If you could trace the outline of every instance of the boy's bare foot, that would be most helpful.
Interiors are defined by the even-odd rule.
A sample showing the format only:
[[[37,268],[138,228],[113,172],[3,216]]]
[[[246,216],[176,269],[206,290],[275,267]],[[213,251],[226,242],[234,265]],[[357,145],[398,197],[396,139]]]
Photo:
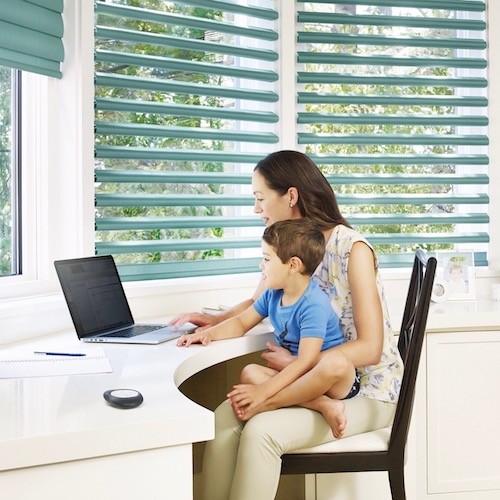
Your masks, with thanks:
[[[324,418],[331,428],[334,437],[338,439],[342,438],[344,434],[347,422],[347,419],[344,412],[345,406],[344,402],[336,399],[325,398],[321,406],[321,412]]]
[[[237,419],[244,422],[248,421],[251,418],[259,413],[271,410],[272,408],[264,403],[260,405],[249,408],[249,406],[240,407],[231,400],[230,403],[234,413]]]

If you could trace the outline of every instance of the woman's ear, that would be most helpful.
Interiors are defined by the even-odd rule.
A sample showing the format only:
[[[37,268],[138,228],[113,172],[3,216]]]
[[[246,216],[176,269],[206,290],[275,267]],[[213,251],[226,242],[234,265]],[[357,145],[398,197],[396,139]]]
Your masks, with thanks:
[[[287,193],[289,197],[289,204],[290,208],[293,208],[297,203],[299,199],[299,194],[297,188],[293,187],[290,187]]]

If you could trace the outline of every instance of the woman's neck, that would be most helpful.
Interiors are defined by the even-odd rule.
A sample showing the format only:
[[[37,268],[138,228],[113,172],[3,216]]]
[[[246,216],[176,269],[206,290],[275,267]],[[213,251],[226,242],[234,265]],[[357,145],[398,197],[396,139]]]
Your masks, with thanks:
[[[333,232],[337,226],[330,228],[321,232],[323,233],[325,240],[325,241],[327,244],[330,239]]]

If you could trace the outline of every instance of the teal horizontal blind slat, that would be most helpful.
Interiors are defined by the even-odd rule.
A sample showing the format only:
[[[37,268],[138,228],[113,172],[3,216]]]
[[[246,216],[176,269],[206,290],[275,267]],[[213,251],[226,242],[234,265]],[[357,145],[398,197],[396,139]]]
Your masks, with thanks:
[[[135,100],[106,98],[95,98],[95,108],[99,111],[111,111],[137,113],[139,114],[150,113],[162,115],[170,115],[179,117],[212,118],[224,120],[249,121],[264,123],[276,123],[278,120],[278,115],[272,112],[222,108],[205,106],[173,104]]]
[[[96,253],[113,253],[124,279],[145,279],[255,271],[260,261],[258,249],[263,223],[253,215],[250,182],[253,165],[276,147],[279,116],[275,104],[278,100],[276,62],[278,58],[276,20],[279,16],[275,10],[224,0],[180,0],[175,2],[134,1],[96,2],[95,65]]]
[[[193,150],[168,149],[160,148],[136,147],[108,146],[95,146],[95,158],[106,159],[104,158],[126,159],[149,160],[160,160],[204,162],[204,161],[228,163],[247,163],[254,164],[264,157],[262,154],[255,154],[235,153],[223,151]]]
[[[198,261],[200,260],[187,260],[175,262],[165,262],[146,264],[142,263],[130,264],[118,264],[118,270],[122,281],[152,280],[198,276],[202,275],[207,276],[248,273],[254,273],[259,270],[260,258],[222,258],[217,259]]]
[[[486,78],[466,78],[420,77],[382,76],[375,76],[371,75],[367,76],[350,75],[346,75],[335,73],[310,73],[299,72],[297,79],[298,83],[342,83],[364,85],[371,85],[375,84],[380,85],[417,86],[445,87],[484,88],[488,85]]]
[[[261,244],[261,238],[240,238],[236,239],[226,238],[210,238],[206,239],[186,239],[162,241],[128,241],[96,243],[96,255],[117,254],[126,254],[150,252],[181,251],[208,250],[216,250],[250,248],[259,248]],[[442,234],[436,233],[421,234],[403,233],[397,234],[392,233],[388,234],[374,234],[367,237],[368,241],[374,245],[389,244],[405,244],[412,243],[416,244],[437,243],[486,243],[490,240],[487,233]]]
[[[428,250],[473,248],[485,256],[478,261],[485,266],[488,237],[488,136],[485,19],[485,1],[446,0],[442,2],[389,0],[298,1],[301,7],[297,14],[297,140],[327,177],[340,176],[338,185],[331,181],[345,215],[357,229],[365,233],[380,255],[383,265],[399,267],[418,245]]]
[[[359,34],[353,35],[343,33],[299,31],[297,35],[297,39],[299,43],[327,43],[332,44],[355,45],[397,46],[404,47],[428,47],[458,49],[485,50],[487,45],[485,39],[469,38],[465,39],[459,38],[402,37],[378,35],[363,35]]]
[[[94,131],[98,134],[103,134],[145,136],[161,137],[198,139],[235,141],[248,142],[273,143],[278,142],[278,137],[272,133],[264,133],[252,131],[246,132],[234,132],[230,130],[217,130],[206,128],[182,127],[167,127],[155,125],[102,122],[96,122]]]
[[[428,57],[429,58],[418,57],[371,56],[367,57],[356,55],[317,53],[298,52],[297,59],[299,63],[316,63],[346,65],[365,65],[388,66],[423,66],[442,67],[465,68],[477,68],[481,69],[486,68],[487,64],[486,59],[472,58],[448,58]]]
[[[98,169],[95,173],[95,182],[150,183],[178,183],[201,184],[215,183],[222,184],[251,184],[251,174],[214,172],[167,172],[161,171],[115,170]],[[350,174],[326,174],[325,176],[331,185],[356,184],[425,184],[488,184],[490,178],[485,174],[464,174],[460,175],[454,174],[450,175],[442,174],[360,174],[352,173]]]
[[[256,70],[249,68],[242,68],[226,67],[219,64],[202,63],[196,62],[179,60],[172,58],[138,55],[126,53],[117,53],[110,51],[97,50],[95,53],[95,60],[99,62],[107,62],[119,65],[122,64],[133,66],[142,66],[184,71],[228,76],[232,76],[236,78],[245,78],[255,80],[259,80],[272,82],[278,79],[278,74],[272,71]]]
[[[97,194],[95,198],[96,207],[155,207],[160,206],[187,207],[252,206],[254,201],[252,196],[215,195],[201,195],[194,197],[188,194],[172,194]],[[378,205],[425,205],[429,206],[446,205],[483,205],[489,202],[488,195],[483,193],[477,194],[415,194],[411,193],[387,194],[339,194],[337,198],[340,205],[357,205],[361,206]]]
[[[449,134],[445,136],[437,136],[429,134],[421,134],[417,135],[405,134],[385,134],[381,136],[375,136],[368,134],[328,134],[298,133],[299,144],[313,144],[317,143],[324,144],[350,144],[363,145],[378,144],[401,145],[488,145],[488,137],[483,135],[459,136]]]
[[[154,46],[160,46],[178,49],[212,52],[217,54],[230,55],[268,61],[275,61],[279,58],[275,50],[250,47],[244,47],[228,45],[223,43],[194,39],[174,37],[155,33],[141,32],[117,28],[97,26],[95,32],[96,37],[100,39],[106,39],[124,42],[132,42],[143,43]]]
[[[21,0],[3,2],[0,11],[0,65],[55,77],[61,78],[60,64],[64,58],[64,51],[62,39],[64,29],[62,15],[63,3],[58,0],[47,0],[43,2],[33,2]]]
[[[343,124],[372,125],[392,125],[439,126],[448,126],[452,127],[457,126],[484,127],[488,125],[488,116],[458,115],[444,115],[440,116],[417,114],[406,115],[398,114],[372,114],[368,113],[358,114],[322,113],[318,112],[314,113],[306,113],[302,112],[298,113],[297,124]]]
[[[464,0],[443,0],[438,3],[434,0],[411,0],[411,7],[422,9],[437,9],[478,12],[485,12],[485,6],[484,1]],[[341,2],[337,2],[346,5],[351,5],[355,6],[359,5],[383,7],[408,7],[408,0],[344,0]],[[332,0],[315,0],[315,3],[332,3]],[[298,3],[304,3],[310,0],[297,0]]]
[[[276,102],[278,98],[277,94],[271,91],[264,91],[248,89],[231,88],[195,83],[189,83],[170,80],[166,80],[151,78],[143,78],[132,76],[110,76],[100,73],[96,73],[95,78],[95,84],[99,86],[150,91],[167,92],[186,94],[191,94],[216,97],[255,100],[265,102]]]
[[[202,216],[198,217],[129,217],[123,218],[117,217],[103,218],[96,218],[96,230],[114,230],[118,231],[129,230],[156,229],[186,229],[220,227],[262,227],[263,223],[260,219],[254,216],[244,217]],[[403,225],[424,224],[430,221],[434,224],[485,224],[489,222],[489,215],[484,213],[438,214],[427,213],[425,214],[357,214],[349,216],[348,221],[351,224],[376,225],[385,224],[399,224]]]
[[[204,30],[208,30],[250,37],[253,38],[274,41],[278,39],[278,34],[272,29],[257,28],[238,25],[185,15],[181,16],[176,14],[154,11],[148,9],[124,6],[96,1],[96,12],[99,14],[105,14],[143,21],[173,25],[174,26],[182,26]]]
[[[246,14],[256,18],[260,18],[270,20],[274,20],[278,19],[278,14],[275,10],[268,8],[248,6],[237,4],[230,2],[218,0],[176,0],[176,3],[180,3],[195,6],[211,9],[215,9],[240,14]]]
[[[207,276],[248,273],[254,273],[259,271],[260,258],[243,258],[241,259],[221,259],[206,261],[196,261],[168,262],[148,264],[124,264],[118,265],[118,269],[120,276],[123,281],[150,280],[156,279],[175,278],[180,278],[203,275]],[[381,268],[396,268],[409,267],[413,264],[414,253],[406,253],[402,254],[378,254],[379,264]],[[476,266],[483,266],[487,265],[487,257],[485,252],[477,252],[474,254]]]
[[[368,106],[438,106],[461,107],[485,107],[489,104],[486,97],[478,96],[465,96],[415,95],[355,95],[351,94],[343,95],[336,95],[308,92],[298,92],[298,104],[310,104],[314,103],[325,104],[367,105]]]
[[[402,16],[362,15],[336,14],[310,12],[298,12],[298,23],[338,24],[345,25],[358,25],[396,27],[424,28],[433,29],[466,30],[483,31],[487,28],[485,21],[468,20],[452,18],[445,19],[436,17]]]

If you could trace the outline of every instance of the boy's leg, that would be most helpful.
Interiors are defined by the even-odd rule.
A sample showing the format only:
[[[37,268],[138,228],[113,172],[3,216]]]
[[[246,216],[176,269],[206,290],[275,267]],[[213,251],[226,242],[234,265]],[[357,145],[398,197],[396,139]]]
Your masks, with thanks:
[[[312,401],[304,402],[298,400],[293,402],[290,406],[296,404],[320,412],[329,425],[335,438],[339,439],[343,437],[347,422],[347,419],[344,410],[345,406],[342,400],[351,393],[356,377],[356,372],[354,367],[350,361],[344,353],[340,351],[330,351],[328,357],[322,359],[313,369],[318,369],[320,364],[327,368],[323,382],[334,384],[327,388],[326,385],[324,395],[319,397]],[[272,397],[262,405],[252,411],[247,411],[239,407],[234,408],[237,418],[244,420],[248,420],[258,413],[267,411],[282,406],[278,405],[272,408]],[[249,365],[248,379],[257,379],[257,377],[265,377],[266,372],[257,370],[260,368],[267,369],[258,365]],[[278,393],[278,395],[286,392],[292,386],[296,385],[298,381],[295,382]],[[255,373],[251,373],[254,369],[255,366]],[[276,372],[272,370],[268,373]]]
[[[341,351],[332,351],[329,356],[328,362],[332,364],[330,371],[332,386],[324,393],[331,398],[338,399],[344,399],[349,395],[356,379],[356,371],[354,366],[344,353]]]
[[[261,365],[255,364],[249,364],[243,368],[240,377],[240,382],[244,384],[250,384],[257,385],[265,382],[278,373],[278,371]]]
[[[345,412],[345,408],[344,399],[355,395],[359,389],[359,379],[357,383],[357,390],[354,392],[354,385],[356,382],[356,369],[344,353],[340,351],[332,351],[329,356],[328,361],[333,364],[330,374],[335,382],[333,384],[323,397],[316,398],[316,400],[301,404],[303,407],[315,410],[320,412],[332,430],[333,436],[337,439],[343,438],[347,423],[347,418]]]

